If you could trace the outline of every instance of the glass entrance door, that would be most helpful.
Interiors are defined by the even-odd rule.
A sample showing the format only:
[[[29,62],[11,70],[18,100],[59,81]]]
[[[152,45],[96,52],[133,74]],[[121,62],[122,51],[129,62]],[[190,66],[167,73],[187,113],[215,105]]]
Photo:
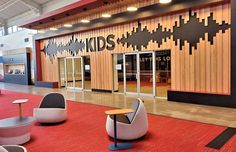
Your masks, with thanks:
[[[82,87],[86,90],[91,90],[91,73],[90,60],[90,56],[84,56],[83,59],[83,64],[84,78],[84,87]]]
[[[80,58],[74,58],[74,78],[75,86],[73,87],[77,88],[81,88],[81,89],[83,88],[82,84],[83,86],[82,75],[82,59]]]
[[[74,76],[73,72],[74,74],[73,69],[73,58],[67,58],[65,59],[66,63],[66,67],[65,72],[66,70],[65,74],[66,72],[66,87],[69,88],[70,88],[74,87]]]
[[[139,54],[139,70],[140,86],[140,94],[153,94],[153,71],[153,53],[141,53],[143,54]]]
[[[171,54],[170,50],[164,50],[162,51],[157,51],[156,54],[156,73],[156,96],[158,97],[162,97],[166,98],[167,96],[167,92],[171,87]]]
[[[125,92],[130,93],[138,93],[137,82],[138,71],[137,64],[137,54],[126,54],[125,57],[125,73],[124,71],[125,77],[124,75],[125,79]]]
[[[59,81],[60,79],[59,83],[60,81],[60,87],[65,87],[66,85],[66,78],[65,67],[66,69],[65,64],[65,59],[63,58],[59,58]]]
[[[161,98],[167,98],[167,92],[170,88],[171,84],[171,57],[170,50],[162,50],[164,51],[148,52],[141,52],[137,53],[123,54],[123,60],[120,54],[114,55],[113,64],[114,62],[114,71],[113,75],[114,79],[114,92],[122,92],[130,94],[130,93],[140,95],[150,95],[155,96]],[[118,81],[124,81],[124,86]],[[119,88],[124,87],[124,91]],[[124,76],[119,76],[122,75]]]
[[[66,74],[66,86],[67,88],[78,89],[82,89],[83,87],[83,81],[82,58],[65,58],[66,66],[65,72]]]
[[[145,53],[125,54],[124,57],[125,72],[124,73],[125,83],[124,87],[125,93],[134,93],[139,95],[142,94],[147,94],[155,96],[154,95],[154,88],[153,86],[155,85],[153,80],[155,79],[154,74],[154,62],[153,64],[154,53],[150,53],[145,52]]]

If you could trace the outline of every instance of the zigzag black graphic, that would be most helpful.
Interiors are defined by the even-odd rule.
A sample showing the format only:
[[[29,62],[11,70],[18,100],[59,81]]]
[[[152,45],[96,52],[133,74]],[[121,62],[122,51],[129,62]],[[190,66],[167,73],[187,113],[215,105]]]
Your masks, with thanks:
[[[201,22],[199,18],[197,18],[197,13],[191,14],[188,22],[186,24],[183,19],[180,15],[179,22],[179,27],[176,22],[173,28],[173,33],[165,28],[163,32],[163,26],[158,23],[158,27],[154,30],[152,32],[148,31],[147,27],[146,25],[143,29],[141,23],[138,22],[138,27],[133,29],[131,33],[126,32],[126,37],[123,33],[122,37],[117,39],[117,44],[121,43],[123,46],[127,45],[127,48],[131,46],[135,50],[141,51],[144,46],[146,49],[150,41],[156,42],[159,48],[162,44],[164,40],[165,41],[173,36],[173,41],[175,41],[175,44],[180,46],[181,51],[185,41],[189,42],[189,54],[192,55],[192,48],[197,49],[197,43],[198,45],[201,39],[206,40],[205,33],[208,33],[208,40],[213,46],[213,40],[217,33],[222,30],[223,34],[229,27],[230,29],[230,24],[224,22],[223,20],[222,24],[217,23],[213,18],[213,13],[211,13],[207,20],[209,21],[207,26],[204,25],[205,19]],[[72,36],[72,38],[65,46],[61,44],[57,45],[55,41],[49,41],[49,43],[44,49],[45,53],[51,57],[55,57],[56,53],[66,50],[72,55],[76,55],[79,51],[83,51],[85,48],[85,43],[81,40],[79,41]]]
[[[162,27],[159,23],[157,28],[156,31],[152,31],[152,33],[148,31],[146,25],[142,30],[141,24],[138,24],[138,26],[135,32],[134,28],[131,34],[127,33],[127,36],[122,35],[122,38],[118,39],[118,42],[123,44],[123,47],[126,43],[128,48],[131,44],[134,50],[142,51],[142,47],[143,47],[147,48],[148,44],[151,40],[157,43],[160,48],[161,44],[162,46],[163,40],[165,41],[170,38],[172,34],[173,35],[173,39],[174,41],[177,46],[179,41],[180,51],[184,45],[184,41],[187,41],[190,45],[189,54],[192,54],[192,48],[197,48],[197,44],[199,43],[201,38],[205,41],[205,33],[208,33],[208,40],[213,46],[213,39],[220,30],[224,33],[226,29],[230,28],[230,24],[224,22],[223,21],[221,25],[214,20],[213,18],[213,14],[212,12],[208,18],[208,26],[204,26],[204,19],[201,23],[199,18],[197,18],[197,14],[195,12],[194,15],[191,15],[189,21],[186,23],[184,23],[184,20],[181,15],[179,21],[179,27],[177,26],[177,22],[175,25],[172,33],[170,30],[164,29],[164,31],[162,31]]]
[[[56,56],[57,52],[61,52],[65,50],[69,52],[70,54],[74,56],[85,49],[85,44],[82,40],[78,41],[78,38],[74,39],[73,35],[71,40],[70,38],[70,40],[65,46],[62,44],[57,45],[53,40],[50,40],[48,44],[44,49],[45,53],[50,57],[54,57],[53,58]]]

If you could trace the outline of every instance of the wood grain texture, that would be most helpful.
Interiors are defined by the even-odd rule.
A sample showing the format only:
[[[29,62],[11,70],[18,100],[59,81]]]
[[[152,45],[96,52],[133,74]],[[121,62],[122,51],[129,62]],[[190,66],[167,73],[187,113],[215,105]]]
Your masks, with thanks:
[[[230,94],[230,28],[224,32],[220,31],[214,38],[214,45],[211,45],[207,38],[209,34],[205,33],[205,39],[200,39],[200,43],[197,45],[197,49],[193,49],[192,55],[189,55],[189,44],[186,40],[184,43],[183,50],[180,50],[179,43],[176,46],[172,35],[170,39],[167,39],[159,48],[156,42],[150,41],[147,48],[142,47],[142,51],[157,51],[167,49],[171,49],[171,89],[177,91],[210,93],[223,94]],[[134,52],[133,47],[116,43],[116,48],[112,51],[106,50],[99,52],[79,52],[77,56],[89,55],[91,58],[91,88],[94,89],[113,90],[113,77],[112,54],[117,53]],[[85,42],[86,38],[101,36],[107,37],[110,34],[115,34],[115,39],[122,37],[122,33],[126,36],[127,32],[131,33],[138,25],[137,21],[107,28],[100,29],[74,34],[74,37]],[[231,20],[230,7],[230,3],[215,7],[210,7],[198,10],[193,10],[192,14],[196,12],[201,22],[208,26],[207,19],[212,12],[215,20],[219,23],[225,22],[229,24]],[[158,27],[158,23],[163,26],[163,31],[164,28],[172,30],[175,23],[179,26],[179,16],[182,15],[186,24],[189,20],[189,12],[185,12],[183,13],[143,20],[141,20],[142,28],[147,27],[149,31],[155,31]],[[53,64],[48,57],[42,54],[43,81],[59,81],[58,72],[57,59],[53,59]],[[66,44],[73,35],[70,35],[53,39],[58,43]],[[71,56],[70,54],[64,51],[63,53],[58,53],[58,57],[66,57]],[[41,42],[42,48],[47,45],[49,40],[42,40]],[[55,74],[51,75],[51,70],[56,71]]]
[[[134,110],[132,109],[117,109],[115,110],[111,110],[105,111],[105,114],[108,115],[115,115],[122,114],[126,114],[134,112]]]

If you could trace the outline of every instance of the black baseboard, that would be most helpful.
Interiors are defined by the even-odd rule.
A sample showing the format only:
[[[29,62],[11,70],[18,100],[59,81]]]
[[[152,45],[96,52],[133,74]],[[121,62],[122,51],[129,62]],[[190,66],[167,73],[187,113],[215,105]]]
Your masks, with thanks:
[[[35,84],[35,86],[40,87],[53,88],[58,88],[58,82],[48,82],[40,81],[36,81]]]
[[[92,91],[99,92],[112,93],[112,91],[111,90],[107,90],[97,89],[92,89]]]
[[[180,102],[196,104],[208,105],[215,106],[225,107],[236,108],[236,103],[234,100],[233,102],[232,96],[228,95],[213,94],[201,93],[188,92],[172,91],[168,91],[168,101]]]

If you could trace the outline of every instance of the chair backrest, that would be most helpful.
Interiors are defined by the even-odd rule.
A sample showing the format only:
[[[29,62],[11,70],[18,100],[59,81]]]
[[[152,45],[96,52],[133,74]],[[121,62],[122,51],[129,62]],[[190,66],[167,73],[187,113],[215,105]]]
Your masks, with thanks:
[[[8,152],[4,147],[0,146],[0,152]]]
[[[66,108],[66,105],[65,100],[63,95],[58,93],[51,93],[47,95],[46,95],[43,99],[41,103],[39,108],[64,108],[62,109]]]
[[[142,100],[138,98],[139,99],[135,99],[137,100],[131,105],[131,109],[135,110],[134,111],[134,112],[127,114],[127,116],[129,120],[130,123],[132,123],[132,121],[133,121],[136,114],[140,106],[140,102],[142,102]]]
[[[7,145],[2,147],[7,150],[5,151],[7,152],[27,152],[27,151],[24,147],[16,145]],[[0,151],[1,152],[1,149]]]

